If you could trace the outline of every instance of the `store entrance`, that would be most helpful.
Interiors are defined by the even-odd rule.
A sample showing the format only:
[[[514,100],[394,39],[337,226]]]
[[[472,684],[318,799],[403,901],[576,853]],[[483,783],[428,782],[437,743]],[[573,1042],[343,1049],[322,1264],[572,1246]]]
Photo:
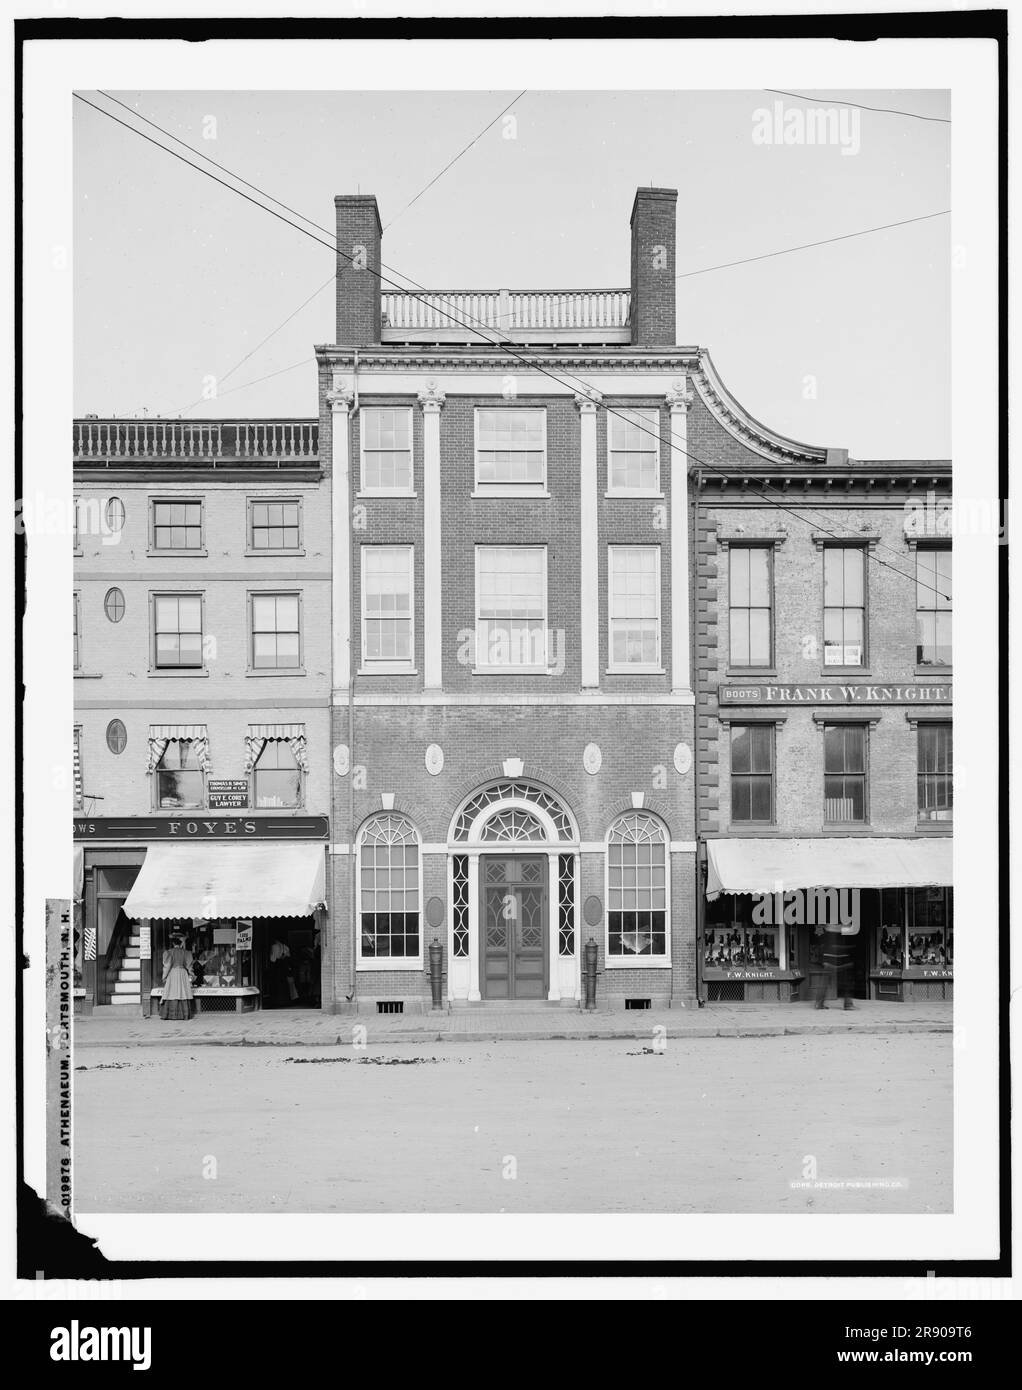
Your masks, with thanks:
[[[545,999],[547,995],[546,963],[547,922],[546,857],[486,856],[482,857],[481,887],[484,945],[481,993],[485,999]]]
[[[312,917],[300,918],[255,918],[255,949],[259,958],[263,1008],[319,1008],[321,1003],[320,934]]]

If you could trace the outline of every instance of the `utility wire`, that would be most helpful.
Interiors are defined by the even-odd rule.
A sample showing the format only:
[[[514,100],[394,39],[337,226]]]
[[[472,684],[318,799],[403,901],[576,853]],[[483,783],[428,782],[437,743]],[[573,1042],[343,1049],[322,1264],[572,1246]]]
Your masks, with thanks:
[[[818,104],[824,101],[834,105],[841,105],[884,114],[893,114],[929,122],[951,124],[951,119],[927,115],[900,109],[881,108],[865,105],[839,98],[828,97],[824,99],[777,89],[762,89],[773,93],[799,100]]]
[[[391,227],[397,219],[425,194],[437,181],[475,145],[490,128],[526,94],[528,89],[524,89],[495,117],[447,164],[387,223],[383,229],[385,231]]]
[[[918,222],[949,215],[951,210],[945,209],[939,211],[846,234],[766,253],[683,273],[675,277],[678,280],[789,254],[806,249],[835,243]]]
[[[74,92],[76,98],[125,128],[228,189],[298,231],[354,264],[354,258],[341,250],[336,243],[332,245],[250,197],[199,166],[113,115]],[[531,370],[536,370],[563,387],[567,387],[571,380],[581,385],[584,391],[592,393],[594,388],[580,378],[567,373],[568,381],[557,376],[537,360],[528,358],[516,350],[510,343],[488,337],[478,329],[472,329],[492,347],[501,349]],[[868,547],[865,554],[876,563],[900,575],[918,587],[930,588],[934,592],[950,601],[950,596],[919,580],[917,576],[879,559]],[[650,430],[613,408],[598,400],[597,405],[608,414],[625,420],[662,444],[665,440],[659,430]],[[676,436],[671,432],[668,437],[673,447],[700,466],[723,477],[727,477],[725,471],[691,453],[687,448],[675,443]],[[808,521],[806,516],[769,497],[761,490],[746,487],[746,493],[761,497],[772,506],[802,522]],[[371,267],[366,267],[382,283],[387,284],[403,293],[408,293],[407,288],[389,279]],[[463,327],[468,326],[465,321],[432,303],[431,308],[441,316]],[[821,527],[827,535],[839,540],[847,540],[848,537]],[[421,295],[412,294],[411,297],[424,302]]]

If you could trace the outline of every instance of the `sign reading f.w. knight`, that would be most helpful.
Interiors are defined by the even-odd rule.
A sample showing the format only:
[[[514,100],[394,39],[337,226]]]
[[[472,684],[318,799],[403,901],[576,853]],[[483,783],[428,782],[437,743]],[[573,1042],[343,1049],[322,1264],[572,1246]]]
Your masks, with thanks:
[[[812,685],[768,683],[724,683],[718,687],[718,699],[721,707],[739,704],[774,705],[806,705],[829,704],[845,705],[928,704],[949,705],[952,700],[952,685],[948,682],[899,684],[883,683],[818,684]]]

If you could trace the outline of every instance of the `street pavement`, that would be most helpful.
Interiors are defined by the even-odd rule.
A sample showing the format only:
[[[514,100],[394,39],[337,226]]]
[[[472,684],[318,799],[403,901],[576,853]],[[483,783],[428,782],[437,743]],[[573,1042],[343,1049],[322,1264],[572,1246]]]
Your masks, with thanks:
[[[953,1031],[951,1002],[917,1004],[858,1000],[855,1009],[846,1011],[832,1005],[817,1011],[811,1003],[755,1005],[721,1004],[656,1011],[581,1011],[575,1008],[548,1006],[524,1010],[488,1005],[409,1015],[325,1014],[317,1010],[269,1010],[246,1014],[226,1013],[200,1014],[188,1021],[161,1021],[158,1016],[125,1018],[112,1008],[99,1015],[75,1017],[72,1028],[75,1047],[236,1045],[313,1046],[349,1044],[362,1028],[373,1043],[520,1040],[653,1039],[661,1028],[667,1036],[699,1038],[775,1036],[850,1032],[882,1035]]]
[[[205,1048],[197,1030],[188,1045],[104,1046],[99,1021],[73,1055],[74,1199],[76,1212],[305,1213],[485,1212],[546,1213],[949,1213],[953,1203],[952,1038],[939,1018],[905,1020],[906,1034],[883,1033],[865,1024],[848,1033],[826,1033],[826,1012],[802,1035],[694,1036],[671,1025],[665,1037],[644,1030],[635,1040],[603,1032],[598,1047],[584,1039],[536,1040],[523,1033],[503,1033],[499,1042],[443,1041],[375,1035],[375,1019],[363,1046],[333,1018],[330,1045]],[[736,1011],[721,1011],[718,1027],[741,1027]],[[664,1228],[665,1258],[679,1257]],[[209,1254],[225,1237],[211,1228]]]

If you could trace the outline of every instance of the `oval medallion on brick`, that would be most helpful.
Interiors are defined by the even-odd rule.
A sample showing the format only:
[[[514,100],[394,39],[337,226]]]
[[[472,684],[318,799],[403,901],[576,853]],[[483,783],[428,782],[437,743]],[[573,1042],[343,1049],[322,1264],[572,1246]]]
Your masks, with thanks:
[[[426,923],[431,928],[438,928],[443,924],[445,915],[445,905],[443,899],[437,896],[429,898],[426,907]]]
[[[681,742],[675,746],[673,761],[677,772],[681,775],[687,774],[691,768],[692,764],[692,755],[690,747],[687,743]]]
[[[425,754],[425,765],[427,772],[434,776],[439,774],[444,768],[444,754],[442,748],[436,743],[428,745]]]
[[[598,926],[602,919],[603,908],[601,899],[595,895],[591,895],[586,898],[583,908],[583,917],[586,924],[591,927]]]
[[[585,748],[583,754],[583,765],[586,772],[592,775],[599,773],[602,763],[602,753],[599,745],[590,742]]]

